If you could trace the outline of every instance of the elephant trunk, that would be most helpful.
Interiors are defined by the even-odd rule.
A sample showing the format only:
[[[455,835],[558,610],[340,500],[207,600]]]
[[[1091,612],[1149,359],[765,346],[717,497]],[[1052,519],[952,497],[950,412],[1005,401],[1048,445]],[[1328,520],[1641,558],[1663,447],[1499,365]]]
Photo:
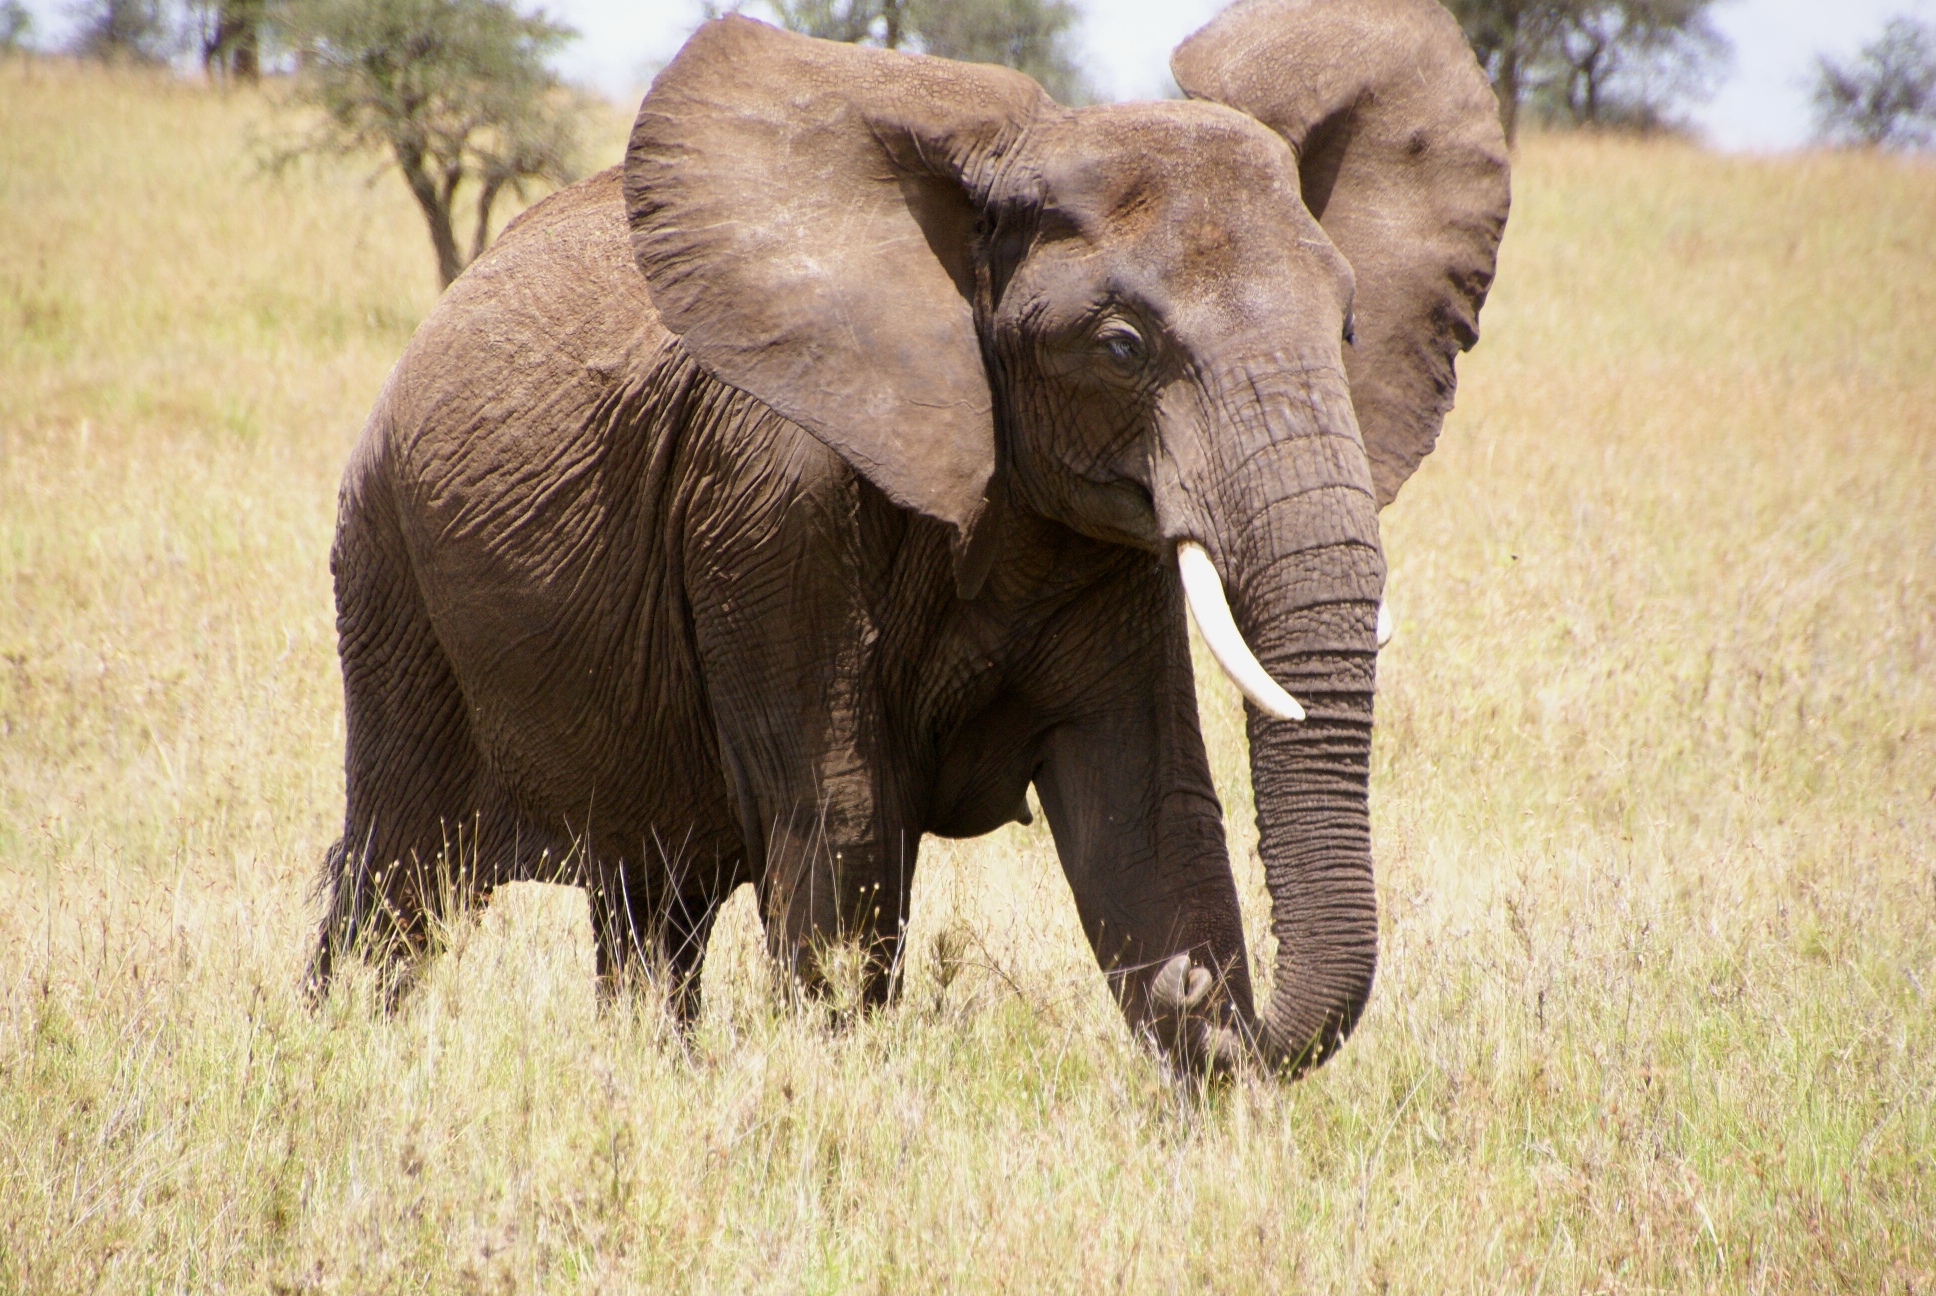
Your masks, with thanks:
[[[1369,835],[1368,784],[1378,619],[1384,576],[1375,502],[1340,375],[1333,391],[1301,390],[1245,410],[1259,425],[1236,437],[1227,421],[1218,442],[1237,450],[1196,520],[1225,583],[1236,631],[1269,680],[1295,699],[1301,720],[1254,701],[1246,708],[1254,799],[1277,948],[1272,991],[1259,1019],[1262,1048],[1270,1064],[1293,1075],[1323,1062],[1348,1036],[1368,1000],[1376,963],[1377,918]]]
[[[1327,681],[1307,691],[1308,719],[1300,726],[1249,712],[1248,725],[1257,820],[1277,948],[1270,998],[1260,1017],[1266,1059],[1294,1075],[1323,1062],[1348,1036],[1369,998],[1376,962],[1377,922],[1368,826],[1367,791],[1372,703],[1369,690],[1349,688],[1344,681]],[[1275,653],[1265,659],[1279,667],[1291,663]]]

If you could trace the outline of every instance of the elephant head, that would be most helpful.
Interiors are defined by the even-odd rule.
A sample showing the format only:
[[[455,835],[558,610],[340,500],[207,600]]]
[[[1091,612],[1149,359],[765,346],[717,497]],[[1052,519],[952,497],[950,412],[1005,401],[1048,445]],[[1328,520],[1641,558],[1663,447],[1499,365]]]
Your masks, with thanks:
[[[1270,1060],[1294,1072],[1323,1060],[1352,1028],[1369,994],[1377,950],[1367,791],[1378,616],[1384,575],[1377,514],[1430,449],[1453,394],[1455,354],[1473,343],[1508,205],[1507,161],[1494,101],[1455,23],[1434,0],[1244,0],[1178,48],[1172,66],[1189,100],[1061,109],[1025,76],[1002,69],[818,42],[733,17],[704,26],[646,95],[629,145],[624,182],[635,251],[663,320],[706,369],[810,430],[899,504],[949,526],[960,594],[980,588],[1005,511],[1027,509],[1095,538],[1178,558],[1188,599],[1217,656],[1247,695],[1253,786],[1279,953],[1258,1035]]]

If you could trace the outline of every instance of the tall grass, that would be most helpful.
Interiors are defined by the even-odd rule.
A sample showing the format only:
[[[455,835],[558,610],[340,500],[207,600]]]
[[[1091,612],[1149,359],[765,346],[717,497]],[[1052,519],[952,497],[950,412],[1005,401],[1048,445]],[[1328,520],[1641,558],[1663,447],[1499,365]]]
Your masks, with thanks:
[[[334,165],[267,180],[248,161],[264,105],[163,80],[13,61],[0,69],[0,1290],[1561,1291],[1930,1291],[1936,1272],[1936,168],[1864,155],[1724,160],[1679,144],[1534,137],[1523,145],[1501,275],[1442,446],[1384,518],[1399,636],[1383,657],[1373,789],[1384,951],[1374,1003],[1341,1057],[1296,1087],[1251,1079],[1195,1099],[1170,1089],[1107,1001],[1041,827],[925,851],[903,1002],[857,1021],[790,1005],[769,986],[747,897],[736,897],[708,956],[706,1013],[690,1038],[667,1029],[650,992],[601,1015],[580,895],[521,886],[446,933],[449,948],[399,1013],[382,1015],[357,977],[316,1013],[296,993],[313,921],[308,881],[340,818],[342,729],[325,558],[339,464],[391,360],[432,301],[434,278],[421,224],[399,185]],[[1265,916],[1235,697],[1206,670],[1203,708],[1257,950]]]

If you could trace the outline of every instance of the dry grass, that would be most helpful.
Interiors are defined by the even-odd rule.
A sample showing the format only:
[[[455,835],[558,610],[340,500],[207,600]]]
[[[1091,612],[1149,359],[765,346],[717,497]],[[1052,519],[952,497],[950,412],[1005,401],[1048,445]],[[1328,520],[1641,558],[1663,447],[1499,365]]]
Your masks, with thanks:
[[[1375,1003],[1341,1059],[1295,1088],[1249,1081],[1195,1103],[1177,1097],[1123,1031],[1088,957],[1044,832],[1012,829],[971,847],[932,846],[919,883],[906,1002],[840,1029],[772,995],[742,895],[710,956],[708,1014],[690,1041],[669,1033],[649,1001],[598,1015],[582,899],[567,890],[519,887],[467,924],[403,1012],[382,1017],[356,982],[313,1015],[295,994],[312,920],[306,883],[340,816],[340,711],[325,563],[337,470],[368,401],[433,291],[426,239],[399,186],[330,167],[268,182],[244,162],[261,103],[163,82],[15,62],[0,68],[0,1291],[888,1290],[1921,1291],[1936,1289],[1936,183],[1936,168],[1869,157],[1721,160],[1676,144],[1530,139],[1499,285],[1443,447],[1386,517],[1399,636],[1384,660],[1374,792],[1386,935]],[[1233,822],[1248,820],[1239,714],[1214,680],[1205,719]],[[1261,925],[1261,889],[1243,826],[1242,886]]]

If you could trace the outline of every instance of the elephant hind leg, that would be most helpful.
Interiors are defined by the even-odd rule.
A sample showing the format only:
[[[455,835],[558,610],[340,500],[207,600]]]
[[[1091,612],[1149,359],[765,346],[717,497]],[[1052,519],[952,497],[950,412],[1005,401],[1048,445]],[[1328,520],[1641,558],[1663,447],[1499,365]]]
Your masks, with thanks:
[[[325,910],[306,982],[312,1002],[326,995],[335,971],[354,957],[378,969],[386,1007],[394,1007],[408,991],[445,923],[489,895],[489,879],[478,876],[475,830],[444,833],[442,842],[427,850],[414,848],[399,856],[385,857],[366,847],[353,849],[345,837],[328,850],[319,887]]]
[[[393,998],[408,984],[406,973],[430,947],[440,921],[479,897],[497,879],[499,860],[491,851],[505,834],[493,817],[505,799],[490,797],[461,690],[431,624],[384,494],[364,483],[345,497],[332,564],[335,574],[346,727],[346,810],[343,837],[327,854],[319,883],[325,910],[309,975],[311,995],[322,995],[345,954],[354,951],[387,970]]]

